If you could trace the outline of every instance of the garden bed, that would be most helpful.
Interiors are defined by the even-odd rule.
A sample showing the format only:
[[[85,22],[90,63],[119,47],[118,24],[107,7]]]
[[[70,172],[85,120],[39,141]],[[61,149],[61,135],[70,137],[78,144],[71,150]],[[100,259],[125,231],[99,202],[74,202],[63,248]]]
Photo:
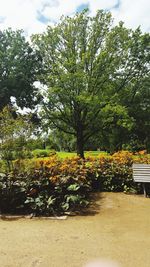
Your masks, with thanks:
[[[113,156],[102,156],[98,158],[88,157],[90,158],[82,159],[77,157],[68,159],[62,160],[55,156],[47,159],[17,160],[13,162],[13,168],[11,172],[0,174],[0,211],[4,214],[29,214],[33,213],[37,216],[61,216],[69,212],[81,212],[87,208],[91,201],[91,193],[97,191],[124,192],[141,193],[142,191],[141,185],[134,182],[132,175],[132,166],[133,162],[149,163],[150,159],[147,155],[134,159],[133,155],[125,150],[114,154]]]

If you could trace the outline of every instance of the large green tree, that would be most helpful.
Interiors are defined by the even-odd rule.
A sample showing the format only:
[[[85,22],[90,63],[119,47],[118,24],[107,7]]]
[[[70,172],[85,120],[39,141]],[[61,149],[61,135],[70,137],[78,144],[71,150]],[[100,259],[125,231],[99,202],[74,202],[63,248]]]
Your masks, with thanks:
[[[50,125],[75,136],[77,140],[77,154],[84,158],[84,145],[89,138],[103,129],[109,122],[109,127],[116,119],[116,123],[125,128],[130,128],[133,119],[129,120],[128,105],[131,101],[132,104],[137,91],[144,78],[148,76],[148,66],[149,52],[148,47],[150,38],[148,34],[142,34],[140,29],[134,30],[126,29],[122,23],[114,27],[112,25],[112,18],[110,13],[100,10],[97,13],[93,18],[88,15],[88,10],[84,10],[82,13],[78,13],[73,17],[62,17],[61,21],[53,27],[48,26],[46,33],[33,36],[33,41],[35,45],[39,50],[43,59],[44,74],[40,78],[41,82],[47,85],[44,106],[44,113],[47,120],[49,120]],[[113,113],[113,119],[108,119]],[[123,100],[125,96],[126,101]]]
[[[34,104],[38,102],[38,97],[37,90],[34,85],[34,83],[37,79],[37,75],[40,71],[41,65],[40,67],[41,61],[39,54],[31,46],[26,40],[23,32],[18,30],[19,31],[15,31],[8,29],[4,31],[0,31],[0,110],[2,110],[4,106],[11,103],[11,97],[15,97],[18,106],[22,108],[25,107],[29,107],[33,108]]]

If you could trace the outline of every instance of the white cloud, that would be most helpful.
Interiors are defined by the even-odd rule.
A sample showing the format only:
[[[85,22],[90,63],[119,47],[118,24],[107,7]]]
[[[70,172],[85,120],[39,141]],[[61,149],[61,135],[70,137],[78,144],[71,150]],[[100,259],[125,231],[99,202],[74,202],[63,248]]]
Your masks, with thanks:
[[[109,9],[116,5],[117,1],[118,0],[108,0],[110,1],[103,0],[99,0],[101,1],[97,0],[91,1],[93,0],[89,1],[89,4],[91,12],[93,15],[95,14],[97,9]]]
[[[148,31],[150,26],[150,20],[149,16],[150,10],[150,0],[120,0],[121,3],[118,9],[112,9],[118,2],[118,0],[62,0],[4,0],[0,0],[0,29],[4,29],[8,27],[12,27],[14,29],[24,29],[29,35],[36,32],[42,32],[46,28],[46,24],[51,23],[53,21],[57,21],[62,14],[66,15],[70,15],[74,13],[80,5],[85,4],[89,4],[91,14],[95,14],[97,9],[111,9],[116,22],[120,21],[120,20],[124,21],[126,26],[135,28],[141,25],[141,27],[144,31]]]
[[[13,1],[5,0],[6,1],[0,0],[0,15],[4,18],[2,23],[0,24],[0,28],[3,29],[8,27],[12,27],[14,29],[23,29],[29,34],[36,31],[39,32],[43,31],[45,27],[44,26],[41,22],[37,20],[37,12],[40,7],[41,7],[41,2],[43,1],[38,1],[37,2],[35,6],[35,1],[25,0],[26,1],[20,0],[11,0]],[[37,5],[38,2],[39,2],[39,5]]]
[[[117,22],[121,20],[125,22],[125,24],[127,27],[136,28],[140,25],[142,30],[145,31],[150,31],[150,1],[148,0],[126,0],[122,0],[121,3],[119,10],[115,10],[112,12],[114,17],[116,21]]]

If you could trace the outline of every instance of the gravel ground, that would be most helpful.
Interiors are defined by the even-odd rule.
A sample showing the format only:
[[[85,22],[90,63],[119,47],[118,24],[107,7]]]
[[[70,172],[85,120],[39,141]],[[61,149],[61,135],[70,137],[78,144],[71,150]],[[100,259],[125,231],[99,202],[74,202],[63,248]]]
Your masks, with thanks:
[[[114,260],[120,263],[121,267],[150,267],[150,199],[140,196],[126,195],[122,193],[103,193],[97,194],[95,203],[90,214],[83,216],[69,217],[65,220],[24,219],[0,220],[0,267],[82,267],[87,262],[93,259],[101,258]]]

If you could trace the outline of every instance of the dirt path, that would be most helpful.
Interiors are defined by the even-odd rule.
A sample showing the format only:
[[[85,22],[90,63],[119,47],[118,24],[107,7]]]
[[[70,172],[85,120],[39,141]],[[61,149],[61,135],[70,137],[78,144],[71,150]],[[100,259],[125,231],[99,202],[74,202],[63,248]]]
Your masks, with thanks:
[[[116,260],[120,263],[122,267],[150,267],[150,200],[139,196],[134,196],[117,193],[102,193],[96,203],[97,214],[93,215],[72,217],[65,220],[35,220],[23,219],[11,221],[0,220],[0,267],[81,267],[89,260],[97,258],[107,258]]]

